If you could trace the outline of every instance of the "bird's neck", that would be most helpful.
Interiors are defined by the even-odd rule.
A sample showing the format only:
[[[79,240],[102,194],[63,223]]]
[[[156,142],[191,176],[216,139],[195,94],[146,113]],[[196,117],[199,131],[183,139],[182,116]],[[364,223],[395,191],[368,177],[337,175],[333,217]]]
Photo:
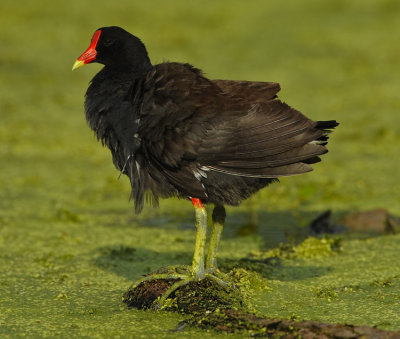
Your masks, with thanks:
[[[133,81],[138,78],[141,78],[145,76],[145,74],[153,68],[152,64],[143,59],[142,63],[138,63],[134,64],[130,63],[114,65],[105,65],[101,71],[94,77],[92,81],[98,76],[100,76],[105,80],[109,80],[114,81],[112,80],[125,81],[123,80]]]
[[[122,73],[141,74],[149,71],[153,67],[147,53],[143,45],[143,49],[141,53],[136,53],[133,50],[132,53],[128,53],[112,59],[105,62],[105,67],[102,69],[106,72],[111,73]]]

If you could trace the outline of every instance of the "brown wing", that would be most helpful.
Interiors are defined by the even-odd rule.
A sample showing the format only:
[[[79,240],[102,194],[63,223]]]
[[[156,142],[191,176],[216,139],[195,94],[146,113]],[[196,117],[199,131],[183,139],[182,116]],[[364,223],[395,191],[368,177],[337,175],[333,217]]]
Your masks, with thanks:
[[[279,88],[279,84],[241,81],[208,80],[197,70],[188,65],[172,63],[158,65],[147,80],[149,89],[145,95],[142,107],[143,123],[141,123],[141,133],[146,154],[169,179],[181,188],[193,185],[192,189],[200,195],[201,185],[197,180],[193,180],[193,170],[200,169],[247,177],[271,178],[300,174],[311,170],[309,164],[319,161],[318,156],[328,151],[324,146],[328,130],[336,126],[336,122],[327,122],[322,125],[307,118],[299,112],[275,98]]]
[[[242,116],[238,118],[235,124],[216,124],[214,130],[209,131],[198,151],[199,155],[198,160],[207,169],[234,175],[268,178],[300,174],[312,170],[309,164],[319,161],[318,156],[328,152],[324,146],[326,142],[328,130],[336,126],[335,122],[326,124],[325,128],[321,128],[318,122],[314,122],[279,100],[274,100],[265,103],[255,104]]]
[[[225,80],[219,80],[212,80],[221,90],[230,96],[243,99],[249,102],[258,103],[268,101],[273,99],[277,97],[277,94],[280,90],[280,86],[278,83],[270,82],[260,82]]]

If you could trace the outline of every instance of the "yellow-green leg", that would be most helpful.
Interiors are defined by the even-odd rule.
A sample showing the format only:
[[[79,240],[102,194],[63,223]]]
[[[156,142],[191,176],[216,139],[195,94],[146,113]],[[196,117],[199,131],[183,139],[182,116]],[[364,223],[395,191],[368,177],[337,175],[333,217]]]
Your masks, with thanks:
[[[226,215],[224,206],[216,205],[213,211],[212,218],[213,222],[211,236],[210,236],[208,252],[206,264],[206,271],[209,273],[214,272],[217,268],[217,257],[218,249]]]
[[[193,202],[195,210],[196,226],[196,236],[195,247],[192,264],[193,271],[193,275],[196,280],[204,279],[205,273],[204,258],[207,233],[207,214],[206,210],[202,204]]]
[[[232,286],[232,284],[227,276],[219,271],[217,265],[217,257],[220,240],[224,225],[226,215],[225,208],[221,205],[216,205],[213,211],[212,218],[213,224],[210,238],[206,264],[206,276],[214,281],[220,285],[224,287]]]
[[[141,279],[132,284],[131,288],[135,288],[141,283],[147,281],[165,279],[177,279],[178,281],[171,285],[158,299],[154,304],[154,309],[159,309],[163,307],[167,298],[176,290],[192,281],[198,281],[207,277],[224,287],[231,285],[220,278],[216,276],[216,255],[225,217],[225,209],[221,206],[216,206],[213,213],[213,226],[206,263],[205,262],[205,247],[207,235],[207,213],[200,199],[193,198],[192,200],[195,211],[196,225],[196,235],[195,248],[192,262],[192,266],[178,265],[169,267],[159,270],[155,273]]]

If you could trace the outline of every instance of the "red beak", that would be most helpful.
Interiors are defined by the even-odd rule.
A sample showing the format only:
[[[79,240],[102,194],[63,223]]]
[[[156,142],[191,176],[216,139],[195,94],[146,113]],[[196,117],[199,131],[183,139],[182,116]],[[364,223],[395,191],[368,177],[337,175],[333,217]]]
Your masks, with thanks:
[[[97,30],[94,34],[91,41],[89,48],[77,59],[73,66],[72,70],[85,65],[95,60],[97,55],[96,46],[100,37],[101,33],[101,30]]]

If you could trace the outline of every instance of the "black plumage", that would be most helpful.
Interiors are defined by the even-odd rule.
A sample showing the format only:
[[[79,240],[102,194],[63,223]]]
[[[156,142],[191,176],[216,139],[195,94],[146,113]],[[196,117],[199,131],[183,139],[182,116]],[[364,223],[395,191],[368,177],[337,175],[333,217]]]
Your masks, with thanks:
[[[338,124],[334,121],[314,122],[278,99],[277,94],[281,87],[277,83],[221,80],[209,80],[197,69],[188,64],[174,63],[164,63],[152,66],[143,43],[137,38],[118,27],[99,28],[102,33],[96,47],[97,52],[96,61],[106,65],[94,78],[87,91],[85,104],[86,118],[98,137],[111,151],[115,166],[130,178],[136,212],[140,212],[146,195],[157,205],[159,197],[196,197],[207,203],[236,205],[279,177],[299,174],[313,170],[309,165],[320,160],[319,156],[327,152],[325,146],[328,132]]]

